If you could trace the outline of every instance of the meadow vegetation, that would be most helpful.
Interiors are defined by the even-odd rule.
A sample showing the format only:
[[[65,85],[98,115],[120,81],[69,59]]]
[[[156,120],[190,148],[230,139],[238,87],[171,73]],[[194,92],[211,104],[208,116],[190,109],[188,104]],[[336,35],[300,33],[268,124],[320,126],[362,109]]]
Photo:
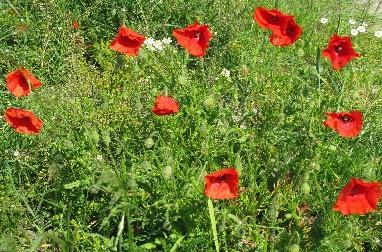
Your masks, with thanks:
[[[0,124],[0,251],[214,251],[215,247],[206,197],[203,193],[205,175],[224,167],[236,167],[240,177],[240,198],[213,202],[219,243],[222,251],[299,251],[382,251],[382,211],[359,216],[344,216],[331,210],[338,193],[352,176],[370,181],[382,181],[382,39],[374,36],[374,31],[382,29],[382,18],[370,12],[373,2],[319,0],[252,1],[248,0],[192,0],[188,1],[168,0],[94,0],[0,0],[0,112],[11,106],[30,109],[44,121],[43,131],[34,136],[16,134],[3,120]],[[304,31],[301,37],[293,46],[275,47],[269,43],[268,32],[261,29],[252,19],[255,6],[276,7],[295,16]],[[367,31],[352,37],[353,46],[361,55],[340,71],[335,71],[321,54],[333,32],[348,37],[352,28],[349,19],[367,23]],[[109,46],[121,23],[153,39],[172,38],[172,43],[159,50],[149,50],[143,45],[138,57],[128,57],[111,50]],[[202,59],[187,54],[172,37],[172,30],[191,24],[196,20],[211,27],[212,37],[208,51]],[[356,110],[364,113],[364,128],[357,138],[343,138],[322,124],[326,112]],[[27,97],[14,98],[5,87],[5,75],[20,65],[27,67],[44,85]],[[165,93],[176,98],[180,105],[180,112],[171,116],[159,117],[150,112],[156,97]],[[72,21],[77,20],[80,28],[73,30]],[[322,17],[329,19],[325,25],[319,22]]]

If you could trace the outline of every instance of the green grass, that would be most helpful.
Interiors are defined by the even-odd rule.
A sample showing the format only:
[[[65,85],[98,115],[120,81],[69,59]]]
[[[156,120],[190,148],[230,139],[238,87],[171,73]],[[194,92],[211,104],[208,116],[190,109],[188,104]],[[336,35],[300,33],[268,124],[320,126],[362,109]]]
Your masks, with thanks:
[[[18,135],[3,121],[0,125],[0,251],[215,251],[215,246],[207,200],[203,193],[204,175],[224,167],[235,166],[240,172],[241,196],[233,201],[213,201],[218,243],[222,251],[288,251],[291,246],[299,245],[301,251],[382,251],[382,210],[365,216],[344,216],[330,210],[339,192],[352,176],[372,181],[382,181],[382,95],[381,40],[374,37],[372,31],[382,27],[382,20],[371,16],[366,5],[355,5],[353,1],[278,1],[278,7],[285,12],[294,14],[304,33],[294,45],[283,48],[273,47],[268,41],[268,32],[261,30],[252,19],[255,6],[274,7],[274,1],[209,1],[205,0],[177,1],[139,1],[9,0],[0,1],[0,111],[12,106],[33,110],[44,122],[43,130],[39,136]],[[174,42],[159,53],[142,48],[138,58],[123,57],[108,48],[121,22],[145,35],[159,39],[170,36],[173,28],[186,26],[196,19],[211,26],[213,37],[207,55],[201,60],[189,56]],[[344,35],[350,35],[349,18],[368,22],[368,31],[353,38],[354,47],[362,56],[339,72],[333,71],[327,59],[317,58],[317,48],[323,49],[334,32]],[[327,111],[346,111],[359,108],[364,114],[365,122],[362,134],[354,139],[344,139],[322,125]],[[41,80],[44,86],[27,97],[16,100],[8,91],[4,83],[6,74],[22,64]],[[180,113],[167,117],[156,117],[150,112],[156,96],[167,92],[181,103]],[[231,70],[231,78],[226,78],[220,75],[223,68]],[[72,19],[78,19],[80,29],[76,31],[71,28]],[[324,16],[330,19],[325,27],[317,21]],[[153,147],[144,143],[150,138],[154,141]],[[310,209],[302,209],[305,202]]]

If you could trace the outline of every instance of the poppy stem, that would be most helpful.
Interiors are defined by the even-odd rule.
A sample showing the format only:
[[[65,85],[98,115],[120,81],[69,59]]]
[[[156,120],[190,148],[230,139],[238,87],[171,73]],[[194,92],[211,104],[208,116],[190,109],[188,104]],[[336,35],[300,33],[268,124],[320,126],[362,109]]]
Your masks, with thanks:
[[[212,231],[214,239],[215,246],[216,252],[218,252],[220,251],[218,237],[217,235],[216,222],[214,211],[213,204],[211,199],[208,199],[208,206],[210,218],[211,221]]]
[[[321,70],[320,68],[321,64],[320,59],[321,51],[319,46],[317,46],[316,63],[316,69],[318,77],[318,106],[320,109],[321,103],[321,79],[320,74]]]
[[[278,9],[279,4],[279,0],[275,0],[275,8]]]
[[[336,10],[338,10],[338,20],[337,24],[336,33],[339,34],[339,30],[341,21],[341,0],[338,0],[338,7],[340,7]]]

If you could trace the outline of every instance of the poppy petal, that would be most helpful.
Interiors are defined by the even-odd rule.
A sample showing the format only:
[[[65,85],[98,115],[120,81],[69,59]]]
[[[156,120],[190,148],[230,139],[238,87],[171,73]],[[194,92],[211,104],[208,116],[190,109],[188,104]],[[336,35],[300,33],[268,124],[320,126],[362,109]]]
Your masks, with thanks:
[[[348,184],[344,186],[344,187],[339,194],[337,200],[333,206],[332,209],[340,212],[344,215],[355,214],[366,214],[377,210],[377,204],[382,194],[381,183],[377,182],[366,182],[362,180],[354,178],[351,178]]]
[[[27,70],[23,67],[20,67],[20,68],[14,71],[7,74],[6,79],[6,85],[9,91],[16,97],[26,96],[30,94],[31,88],[34,89],[42,86],[41,82],[35,77]]]
[[[165,115],[169,115],[174,114],[179,112],[179,104],[175,99],[170,96],[157,96],[156,99],[156,101],[152,109],[152,112],[157,115],[161,116]]]
[[[237,169],[233,168],[226,168],[213,173],[209,174],[205,176],[205,187],[204,194],[208,197],[214,199],[232,199],[238,197],[239,194],[238,189],[238,182],[239,182]]]
[[[186,49],[188,53],[194,56],[198,57],[202,57],[204,56],[209,45],[209,41],[211,40],[211,33],[207,25],[199,25],[198,21],[195,21],[195,23],[186,27],[183,29],[173,29],[173,35],[176,39],[179,45]]]
[[[40,133],[43,123],[39,118],[34,115],[34,113],[28,110],[21,109],[15,108],[9,108],[5,111],[4,118],[6,121],[16,132],[24,134],[36,134]]]
[[[137,56],[139,52],[140,47],[141,47],[145,40],[145,37],[142,35],[125,26],[121,26],[116,36],[112,41],[110,45],[110,48],[115,51],[122,53],[129,56]]]

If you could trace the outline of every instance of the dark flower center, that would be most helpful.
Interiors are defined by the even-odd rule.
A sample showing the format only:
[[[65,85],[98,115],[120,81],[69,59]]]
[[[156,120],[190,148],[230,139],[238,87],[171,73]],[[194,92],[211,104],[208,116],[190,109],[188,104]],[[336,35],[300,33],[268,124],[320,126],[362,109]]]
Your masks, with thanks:
[[[276,16],[272,16],[271,18],[271,22],[276,23],[278,21],[278,17]]]
[[[347,122],[351,121],[351,118],[347,115],[343,115],[341,118],[341,119],[343,122]]]
[[[350,196],[355,196],[361,194],[363,194],[363,187],[359,185],[356,185],[351,189]]]
[[[335,47],[335,51],[338,53],[341,53],[343,51],[343,47],[340,45]]]
[[[30,118],[28,117],[22,117],[21,120],[22,124],[29,124],[30,122]]]
[[[228,175],[223,175],[219,177],[219,183],[227,183],[228,181]]]
[[[201,35],[200,31],[196,31],[193,38],[199,40],[200,39],[200,35]]]
[[[293,27],[288,27],[286,30],[286,35],[290,36],[294,34],[295,31]]]

